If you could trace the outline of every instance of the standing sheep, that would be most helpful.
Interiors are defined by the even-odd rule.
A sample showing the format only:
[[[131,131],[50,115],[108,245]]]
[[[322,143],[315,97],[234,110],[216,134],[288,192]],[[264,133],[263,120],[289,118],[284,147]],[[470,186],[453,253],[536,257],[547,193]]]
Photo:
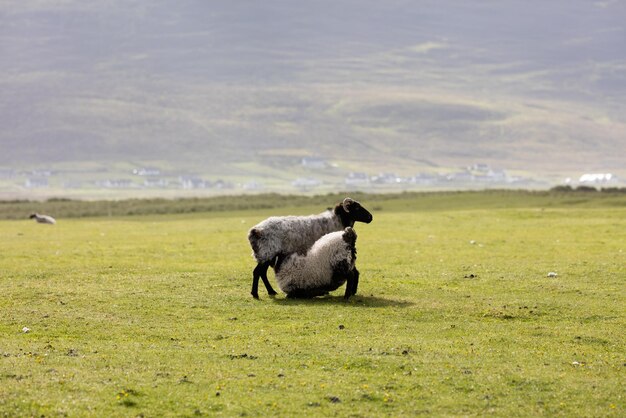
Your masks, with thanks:
[[[286,255],[294,253],[305,254],[310,247],[322,236],[331,232],[340,231],[347,227],[353,227],[355,222],[370,223],[373,218],[370,212],[361,206],[359,202],[347,197],[333,208],[317,215],[299,216],[269,217],[249,230],[248,237],[257,265],[253,271],[252,296],[258,299],[258,280],[262,279],[269,295],[277,294],[267,279],[267,271],[270,266],[275,267],[276,258],[280,255]]]
[[[323,295],[338,288],[347,281],[345,296],[346,300],[357,292],[359,273],[355,266],[356,256],[356,249],[355,245],[357,236],[353,228],[348,227],[343,231],[333,232],[325,235],[315,242],[305,255],[294,253],[287,256],[279,256],[275,265],[276,277],[279,287],[290,298],[309,298]]]

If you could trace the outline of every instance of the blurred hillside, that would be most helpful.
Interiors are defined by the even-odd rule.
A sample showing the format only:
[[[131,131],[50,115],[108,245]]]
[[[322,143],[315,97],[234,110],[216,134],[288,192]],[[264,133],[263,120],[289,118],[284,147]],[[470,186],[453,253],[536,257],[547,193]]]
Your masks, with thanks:
[[[186,176],[246,184],[291,185],[297,178],[329,183],[334,177],[342,181],[350,172],[387,173],[406,177],[422,173],[445,174],[478,163],[524,177],[556,179],[591,172],[613,172],[626,179],[626,3],[617,1],[561,0],[548,2],[500,1],[334,1],[294,2],[285,0],[212,2],[200,1],[119,1],[96,2],[39,0],[26,2],[10,0],[0,3],[0,169],[14,173],[0,178],[0,185],[20,184],[30,171],[45,169],[64,174],[63,183],[82,185],[128,177],[134,167],[156,167],[183,183]],[[303,157],[317,157],[325,163],[313,171],[301,162]]]

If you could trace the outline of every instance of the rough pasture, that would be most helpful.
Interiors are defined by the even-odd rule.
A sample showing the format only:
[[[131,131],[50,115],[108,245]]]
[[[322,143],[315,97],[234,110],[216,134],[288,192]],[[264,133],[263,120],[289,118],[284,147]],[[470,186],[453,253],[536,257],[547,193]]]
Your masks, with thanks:
[[[582,205],[549,199],[538,205],[486,208],[471,194],[471,209],[463,195],[447,196],[447,204],[426,207],[420,198],[381,201],[371,206],[377,221],[359,230],[359,293],[346,302],[340,289],[329,297],[310,300],[287,300],[283,295],[255,300],[249,296],[250,251],[245,231],[276,210],[204,214],[63,219],[54,227],[41,226],[27,219],[0,222],[0,416],[161,416],[264,416],[271,415],[404,416],[497,415],[623,416],[626,412],[623,388],[626,381],[625,291],[626,263],[626,207],[621,197],[601,207],[589,199]],[[312,214],[318,205],[289,209],[290,213]]]

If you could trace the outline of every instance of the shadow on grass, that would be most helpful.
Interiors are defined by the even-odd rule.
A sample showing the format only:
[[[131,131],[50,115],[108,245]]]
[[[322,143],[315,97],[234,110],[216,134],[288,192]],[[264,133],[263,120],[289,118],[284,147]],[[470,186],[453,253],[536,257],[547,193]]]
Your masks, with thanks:
[[[415,304],[412,302],[385,298],[374,296],[361,296],[359,295],[351,297],[349,300],[345,300],[343,296],[330,296],[319,297],[308,299],[273,298],[274,303],[287,306],[292,305],[341,305],[358,308],[361,307],[365,308],[386,307],[408,307]]]

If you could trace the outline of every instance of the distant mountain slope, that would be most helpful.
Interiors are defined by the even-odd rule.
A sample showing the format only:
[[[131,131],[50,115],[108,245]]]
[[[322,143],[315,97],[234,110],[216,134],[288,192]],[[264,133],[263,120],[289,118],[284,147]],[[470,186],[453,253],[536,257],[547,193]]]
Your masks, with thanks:
[[[570,0],[543,2],[388,1],[296,2],[288,1],[176,2],[157,1],[61,2],[42,0],[31,2],[6,1],[0,4],[0,166],[66,163],[76,161],[166,161],[174,166],[192,166],[208,172],[234,172],[243,161],[269,165],[268,150],[298,150],[304,155],[320,155],[332,160],[360,162],[368,167],[457,166],[483,160],[507,168],[544,172],[593,169],[624,170],[626,163],[626,7],[623,2]]]

